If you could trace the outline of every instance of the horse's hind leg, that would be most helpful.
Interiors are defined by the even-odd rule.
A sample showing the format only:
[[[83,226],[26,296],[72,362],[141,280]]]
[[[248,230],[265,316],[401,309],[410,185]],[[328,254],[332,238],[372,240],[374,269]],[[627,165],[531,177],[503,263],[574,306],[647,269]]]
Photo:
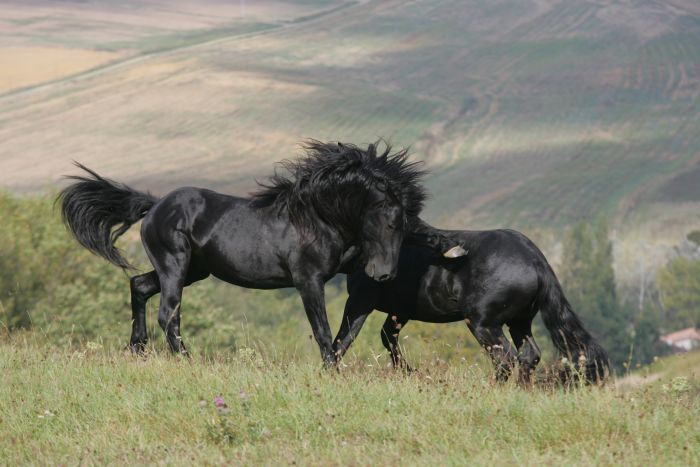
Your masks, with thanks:
[[[540,360],[541,356],[540,350],[537,345],[532,335],[531,326],[531,319],[520,322],[509,323],[509,328],[510,334],[518,350],[518,360],[520,368],[519,379],[521,384],[529,385],[533,373]]]
[[[503,332],[502,326],[484,326],[472,323],[468,323],[469,328],[479,343],[486,351],[490,357],[495,367],[497,380],[502,381],[506,381],[509,377],[515,364],[516,354],[515,350]]]
[[[383,345],[391,354],[392,362],[394,367],[399,367],[402,363],[402,357],[398,342],[398,337],[401,329],[408,321],[409,319],[401,318],[396,315],[389,313],[381,331],[381,337]],[[407,366],[406,368],[410,370]]]
[[[146,325],[146,303],[148,299],[160,291],[160,286],[158,277],[155,271],[144,274],[135,276],[130,279],[132,314],[132,332],[130,342],[130,349],[135,353],[143,353],[148,339]]]
[[[165,333],[168,344],[172,352],[188,355],[180,334],[180,312],[183,288],[191,283],[206,277],[208,273],[200,272],[190,266],[191,252],[188,239],[180,232],[173,232],[167,244],[159,243],[155,245],[148,244],[146,249],[150,259],[157,273],[161,291],[158,319],[159,324]]]
[[[203,270],[194,268],[191,265],[184,278],[184,284],[181,284],[181,275],[177,274],[170,278],[170,282],[167,287],[161,287],[161,299],[158,317],[159,324],[166,334],[166,339],[172,352],[189,356],[181,336],[180,330],[181,308],[182,294],[184,287],[188,286],[195,282],[202,280],[209,276],[209,273]]]

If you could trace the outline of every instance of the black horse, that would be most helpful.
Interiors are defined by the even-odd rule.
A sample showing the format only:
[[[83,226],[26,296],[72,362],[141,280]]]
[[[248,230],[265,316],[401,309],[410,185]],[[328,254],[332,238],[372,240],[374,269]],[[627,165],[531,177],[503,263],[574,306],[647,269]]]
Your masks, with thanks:
[[[466,256],[448,261],[435,255],[434,251],[419,245],[405,243],[401,250],[397,278],[380,284],[371,280],[359,269],[348,275],[347,285],[349,294],[340,330],[333,344],[339,358],[345,353],[360,330],[367,316],[375,309],[389,314],[380,332],[383,344],[390,352],[395,366],[402,362],[397,340],[400,330],[410,320],[438,323],[464,321],[481,346],[486,349],[496,368],[497,379],[508,379],[516,361],[520,363],[520,379],[527,383],[540,359],[540,352],[532,336],[531,323],[538,311],[542,311],[543,320],[557,349],[571,360],[585,378],[592,382],[603,378],[609,363],[605,351],[585,329],[568,302],[554,273],[544,256],[534,243],[522,234],[511,230],[475,231],[443,231],[439,232],[449,240],[462,244],[467,252]],[[503,324],[508,326],[516,351],[503,333]]]
[[[132,277],[130,281],[133,323],[130,345],[133,351],[142,352],[147,341],[145,303],[151,296],[161,292],[158,320],[172,352],[187,354],[180,335],[180,304],[184,287],[212,275],[230,283],[249,288],[274,289],[293,286],[298,290],[325,364],[332,364],[336,360],[324,303],[324,283],[352,262],[363,264],[365,275],[379,282],[395,277],[404,232],[422,209],[425,193],[419,182],[422,172],[415,163],[408,162],[406,150],[391,153],[389,146],[380,154],[373,144],[364,150],[354,146],[312,140],[305,143],[306,157],[281,163],[290,172],[289,176],[275,175],[250,198],[234,197],[199,188],[179,188],[160,199],[105,178],[79,164],[89,175],[69,177],[77,181],[59,194],[64,222],[80,244],[124,269],[131,267],[115,246],[116,239],[142,218],[141,239],[154,270]]]

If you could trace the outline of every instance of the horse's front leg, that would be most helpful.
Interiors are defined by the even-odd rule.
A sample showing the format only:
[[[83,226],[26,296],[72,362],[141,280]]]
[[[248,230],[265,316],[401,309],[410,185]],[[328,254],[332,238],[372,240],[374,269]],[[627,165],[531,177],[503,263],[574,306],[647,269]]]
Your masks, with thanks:
[[[356,272],[347,276],[347,286],[349,295],[345,305],[341,326],[335,339],[333,345],[338,360],[340,360],[346,352],[359,333],[366,319],[378,304],[381,287],[379,283],[371,279],[362,272]]]
[[[306,280],[297,281],[296,287],[301,296],[307,317],[310,323],[315,340],[319,346],[324,366],[329,367],[335,366],[336,358],[332,345],[332,336],[326,313],[324,291],[324,285],[325,281],[320,277],[314,277]]]
[[[339,331],[333,343],[333,347],[338,361],[342,358],[360,331],[366,319],[373,310],[372,302],[367,300],[367,296],[355,296],[351,295],[346,302],[344,313]]]

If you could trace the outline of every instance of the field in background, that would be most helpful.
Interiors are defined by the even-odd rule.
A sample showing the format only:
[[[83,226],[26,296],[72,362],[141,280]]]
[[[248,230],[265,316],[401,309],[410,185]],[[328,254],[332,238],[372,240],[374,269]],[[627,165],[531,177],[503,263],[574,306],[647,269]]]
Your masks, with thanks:
[[[31,0],[20,2],[4,2],[0,7],[0,65],[3,70],[0,80],[0,94],[15,92],[43,83],[50,83],[110,64],[114,65],[135,58],[216,39],[245,33],[274,26],[273,22],[286,20],[307,13],[313,9],[313,5],[295,5],[270,1],[236,4],[232,2],[203,2],[197,5],[185,1],[165,2],[156,1],[142,2],[137,1],[123,2],[96,1],[88,5],[83,2],[54,2]]]
[[[261,2],[204,2],[195,7],[187,2],[78,3],[33,1],[31,9],[13,1],[0,7],[0,34],[6,47],[63,47],[70,53],[111,53],[119,57],[101,68],[62,79],[47,70],[48,85],[11,91],[0,97],[0,185],[17,193],[35,192],[59,184],[59,175],[72,172],[70,161],[76,159],[110,176],[159,193],[186,183],[243,194],[254,187],[254,180],[271,173],[273,162],[299,153],[296,145],[304,136],[366,143],[383,135],[399,146],[410,145],[433,173],[426,182],[433,196],[426,211],[427,219],[446,227],[516,227],[546,239],[545,232],[602,214],[614,219],[618,243],[639,241],[656,246],[653,255],[661,256],[690,229],[700,227],[700,112],[700,20],[692,1],[649,2],[638,0],[624,4],[574,0],[511,1]],[[639,268],[633,257],[618,271]]]
[[[336,465],[476,464],[481,465],[694,465],[700,450],[698,379],[677,378],[656,386],[618,390],[613,387],[580,389],[568,392],[555,388],[524,390],[509,384],[498,386],[480,367],[471,364],[431,365],[410,376],[358,362],[338,373],[320,371],[318,365],[266,361],[251,351],[209,360],[188,362],[155,353],[143,360],[108,351],[94,343],[81,347],[48,350],[35,336],[17,336],[0,344],[0,406],[5,407],[0,424],[0,446],[7,464],[119,464],[130,463],[279,465],[283,464]]]
[[[1,34],[3,47],[29,46],[60,47],[71,49],[119,50],[131,56],[156,52],[210,40],[217,35],[221,37],[235,35],[238,31],[234,28],[254,24],[279,25],[318,12],[331,2],[311,1],[293,2],[269,0],[232,2],[209,0],[194,3],[184,0],[165,1],[161,0],[131,0],[116,2],[101,0],[86,2],[78,0],[55,1],[45,0],[8,0],[0,4]]]
[[[4,70],[0,78],[0,93],[5,93],[17,88],[26,87],[86,70],[118,58],[120,54],[111,52],[75,49],[68,49],[52,47],[0,47],[0,69]]]

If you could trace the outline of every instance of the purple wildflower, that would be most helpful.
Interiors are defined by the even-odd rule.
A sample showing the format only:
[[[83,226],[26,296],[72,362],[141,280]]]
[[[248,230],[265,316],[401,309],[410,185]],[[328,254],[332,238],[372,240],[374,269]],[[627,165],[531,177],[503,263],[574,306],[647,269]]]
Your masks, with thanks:
[[[214,403],[217,408],[226,408],[227,406],[225,402],[225,401],[221,395],[214,397]]]

